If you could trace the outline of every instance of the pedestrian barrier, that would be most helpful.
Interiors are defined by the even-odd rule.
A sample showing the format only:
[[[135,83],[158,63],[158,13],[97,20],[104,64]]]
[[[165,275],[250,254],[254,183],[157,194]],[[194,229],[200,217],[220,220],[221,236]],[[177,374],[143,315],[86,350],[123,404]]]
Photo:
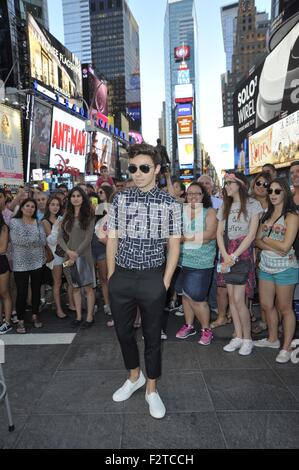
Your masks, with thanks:
[[[8,397],[7,388],[4,376],[4,374],[2,366],[5,362],[5,346],[3,341],[0,341],[0,402],[4,399],[7,414],[8,418],[9,426],[8,428],[9,432],[13,432],[15,429],[15,427],[13,423],[12,417],[9,400]]]

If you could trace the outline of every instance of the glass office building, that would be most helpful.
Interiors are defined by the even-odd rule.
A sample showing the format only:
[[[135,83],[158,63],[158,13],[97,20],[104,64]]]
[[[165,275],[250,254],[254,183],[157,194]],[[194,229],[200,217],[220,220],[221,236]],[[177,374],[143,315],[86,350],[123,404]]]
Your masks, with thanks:
[[[128,118],[131,130],[141,131],[141,108],[140,75],[139,29],[126,0],[63,0],[63,8],[65,31],[65,45],[80,58],[82,63],[92,63],[98,77],[107,80],[109,88],[109,114],[114,115],[116,127],[120,126],[120,112]]]
[[[63,4],[63,14],[64,28],[65,46],[71,51],[80,59],[81,63],[91,63],[91,38],[90,17],[89,0],[62,0]]]
[[[238,14],[238,7],[240,3],[237,2],[221,7],[221,17],[223,37],[224,47],[225,52],[226,56],[226,71],[232,71],[232,59],[234,47],[234,42],[236,30],[236,18]]]
[[[165,69],[165,87],[166,109],[166,144],[169,155],[174,163],[176,159],[177,138],[175,114],[174,91],[175,87],[178,83],[178,64],[175,60],[174,53],[175,48],[184,45],[190,46],[190,59],[186,61],[190,71],[190,80],[195,90],[195,52],[194,21],[193,12],[194,0],[168,0],[166,8],[164,30]]]

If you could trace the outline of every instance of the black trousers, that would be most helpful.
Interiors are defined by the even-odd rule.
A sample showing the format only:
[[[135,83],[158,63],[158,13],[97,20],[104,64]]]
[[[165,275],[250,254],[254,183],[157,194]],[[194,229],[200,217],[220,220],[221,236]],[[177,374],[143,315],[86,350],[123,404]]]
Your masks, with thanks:
[[[30,279],[31,288],[32,294],[32,313],[37,315],[39,311],[40,301],[40,294],[42,278],[44,267],[38,269],[30,271],[18,272],[14,272],[14,276],[16,284],[17,290],[16,307],[17,315],[19,320],[24,320],[26,304],[29,282],[29,277]]]
[[[157,379],[161,374],[161,333],[163,313],[166,297],[166,290],[163,280],[164,268],[151,269],[147,270],[130,270],[117,267],[109,282],[109,292],[111,309],[115,323],[116,332],[121,348],[126,368],[129,370],[140,367],[139,354],[134,327],[137,305],[140,309],[145,348],[144,353],[146,372],[149,379]]]

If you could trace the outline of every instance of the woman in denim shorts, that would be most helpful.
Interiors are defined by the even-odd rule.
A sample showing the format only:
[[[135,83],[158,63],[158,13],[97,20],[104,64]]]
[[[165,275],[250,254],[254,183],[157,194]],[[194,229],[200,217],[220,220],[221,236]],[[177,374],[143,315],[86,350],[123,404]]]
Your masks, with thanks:
[[[180,264],[182,268],[175,285],[175,289],[178,295],[182,295],[185,318],[185,323],[176,334],[176,338],[183,339],[196,334],[193,324],[195,316],[201,325],[201,333],[198,343],[204,345],[209,345],[213,337],[212,332],[209,326],[210,320],[210,312],[207,299],[211,281],[216,253],[216,235],[217,225],[216,212],[212,207],[211,198],[202,184],[195,182],[190,185],[187,191],[187,203],[184,208],[183,220],[184,222],[184,235],[182,241],[181,257]]]

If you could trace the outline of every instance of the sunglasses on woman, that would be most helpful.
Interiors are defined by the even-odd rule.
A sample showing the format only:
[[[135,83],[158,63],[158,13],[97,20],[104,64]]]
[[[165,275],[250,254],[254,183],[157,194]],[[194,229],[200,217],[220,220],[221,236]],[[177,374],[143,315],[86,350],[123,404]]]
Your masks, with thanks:
[[[142,173],[147,174],[150,172],[151,168],[155,167],[153,165],[143,164],[139,166],[135,165],[136,164],[132,164],[128,166],[128,171],[132,174],[136,173],[138,170],[139,169]]]
[[[283,189],[274,189],[270,188],[269,190],[268,188],[268,194],[271,195],[274,193],[276,195],[280,195],[281,193],[282,191],[283,193]]]
[[[264,186],[262,187],[267,188],[269,187],[269,183],[265,182],[258,181],[254,184],[259,187]]]

